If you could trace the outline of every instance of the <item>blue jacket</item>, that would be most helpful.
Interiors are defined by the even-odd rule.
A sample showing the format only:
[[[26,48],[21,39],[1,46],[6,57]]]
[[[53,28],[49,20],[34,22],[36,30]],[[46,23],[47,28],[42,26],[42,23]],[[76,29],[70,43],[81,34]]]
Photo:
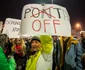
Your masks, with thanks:
[[[66,63],[70,65],[71,65],[71,67],[76,69],[77,70],[82,70],[81,57],[83,53],[82,48],[80,42],[76,43],[78,44],[71,44],[70,49],[66,52],[65,59]]]
[[[64,70],[82,70],[81,57],[83,53],[83,52],[80,42],[75,39],[72,37],[70,37],[70,38],[67,42],[66,50],[65,55],[64,57],[63,53],[65,53],[62,51],[66,49],[64,47],[63,49],[63,39],[61,36],[60,41],[60,47],[61,48],[57,47],[59,49],[57,55],[58,66],[59,64],[61,69],[61,67],[65,67],[62,69]],[[62,59],[63,58],[65,59]],[[66,69],[64,69],[64,68],[65,68]]]

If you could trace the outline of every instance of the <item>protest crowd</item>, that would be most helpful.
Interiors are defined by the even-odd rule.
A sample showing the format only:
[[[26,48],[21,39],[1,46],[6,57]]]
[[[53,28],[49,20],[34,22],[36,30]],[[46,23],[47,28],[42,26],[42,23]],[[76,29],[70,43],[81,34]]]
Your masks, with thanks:
[[[76,37],[72,36],[74,35],[68,36],[51,35],[35,35],[27,37],[14,38],[10,38],[9,35],[10,34],[3,33],[3,27],[0,34],[0,70],[85,70],[85,31],[80,31],[80,38]],[[16,35],[11,33],[10,35]],[[36,15],[34,15],[30,18],[34,18],[32,17]],[[38,31],[40,30],[36,30],[35,29],[33,30]],[[25,13],[29,13],[27,12],[25,11]],[[23,18],[26,19],[26,18],[27,17]],[[67,18],[66,21],[68,21]],[[53,31],[56,32],[56,31],[57,30]],[[30,9],[25,9],[28,10]],[[38,21],[40,20],[35,20]],[[9,21],[8,23],[10,23]],[[26,28],[25,26],[24,28]]]
[[[81,34],[81,39],[79,40],[76,38],[72,36],[71,37],[57,36],[47,36],[43,35],[39,37],[37,36],[35,36],[27,38],[10,38],[5,34],[0,34],[0,70],[83,70],[85,67],[85,31],[82,31]],[[45,62],[47,63],[44,63]]]

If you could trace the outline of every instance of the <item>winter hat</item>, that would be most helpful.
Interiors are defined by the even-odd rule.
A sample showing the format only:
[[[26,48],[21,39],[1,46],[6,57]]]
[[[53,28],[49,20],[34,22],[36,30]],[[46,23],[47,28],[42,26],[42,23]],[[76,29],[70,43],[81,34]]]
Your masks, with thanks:
[[[41,41],[39,37],[37,36],[33,36],[31,40],[31,44],[33,40],[36,40],[41,43]]]

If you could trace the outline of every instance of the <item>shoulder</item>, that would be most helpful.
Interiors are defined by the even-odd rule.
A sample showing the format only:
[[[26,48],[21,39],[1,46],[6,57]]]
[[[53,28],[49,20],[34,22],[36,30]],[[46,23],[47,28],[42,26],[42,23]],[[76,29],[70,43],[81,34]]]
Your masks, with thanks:
[[[3,51],[2,47],[0,47],[0,52]]]

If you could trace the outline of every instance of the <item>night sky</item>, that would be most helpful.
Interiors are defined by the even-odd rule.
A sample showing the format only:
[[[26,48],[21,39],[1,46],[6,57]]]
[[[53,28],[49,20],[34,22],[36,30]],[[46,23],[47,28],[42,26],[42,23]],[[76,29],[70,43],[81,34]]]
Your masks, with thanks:
[[[10,18],[14,18],[21,19],[21,15],[23,6],[27,4],[34,3],[43,3],[52,4],[52,1],[50,0],[0,0],[0,21],[5,21],[5,19],[9,17]],[[54,0],[54,4],[61,5],[59,6],[64,6],[67,10],[70,16],[71,23],[73,26],[76,22],[80,22],[83,26],[84,28],[85,24],[85,0]]]

